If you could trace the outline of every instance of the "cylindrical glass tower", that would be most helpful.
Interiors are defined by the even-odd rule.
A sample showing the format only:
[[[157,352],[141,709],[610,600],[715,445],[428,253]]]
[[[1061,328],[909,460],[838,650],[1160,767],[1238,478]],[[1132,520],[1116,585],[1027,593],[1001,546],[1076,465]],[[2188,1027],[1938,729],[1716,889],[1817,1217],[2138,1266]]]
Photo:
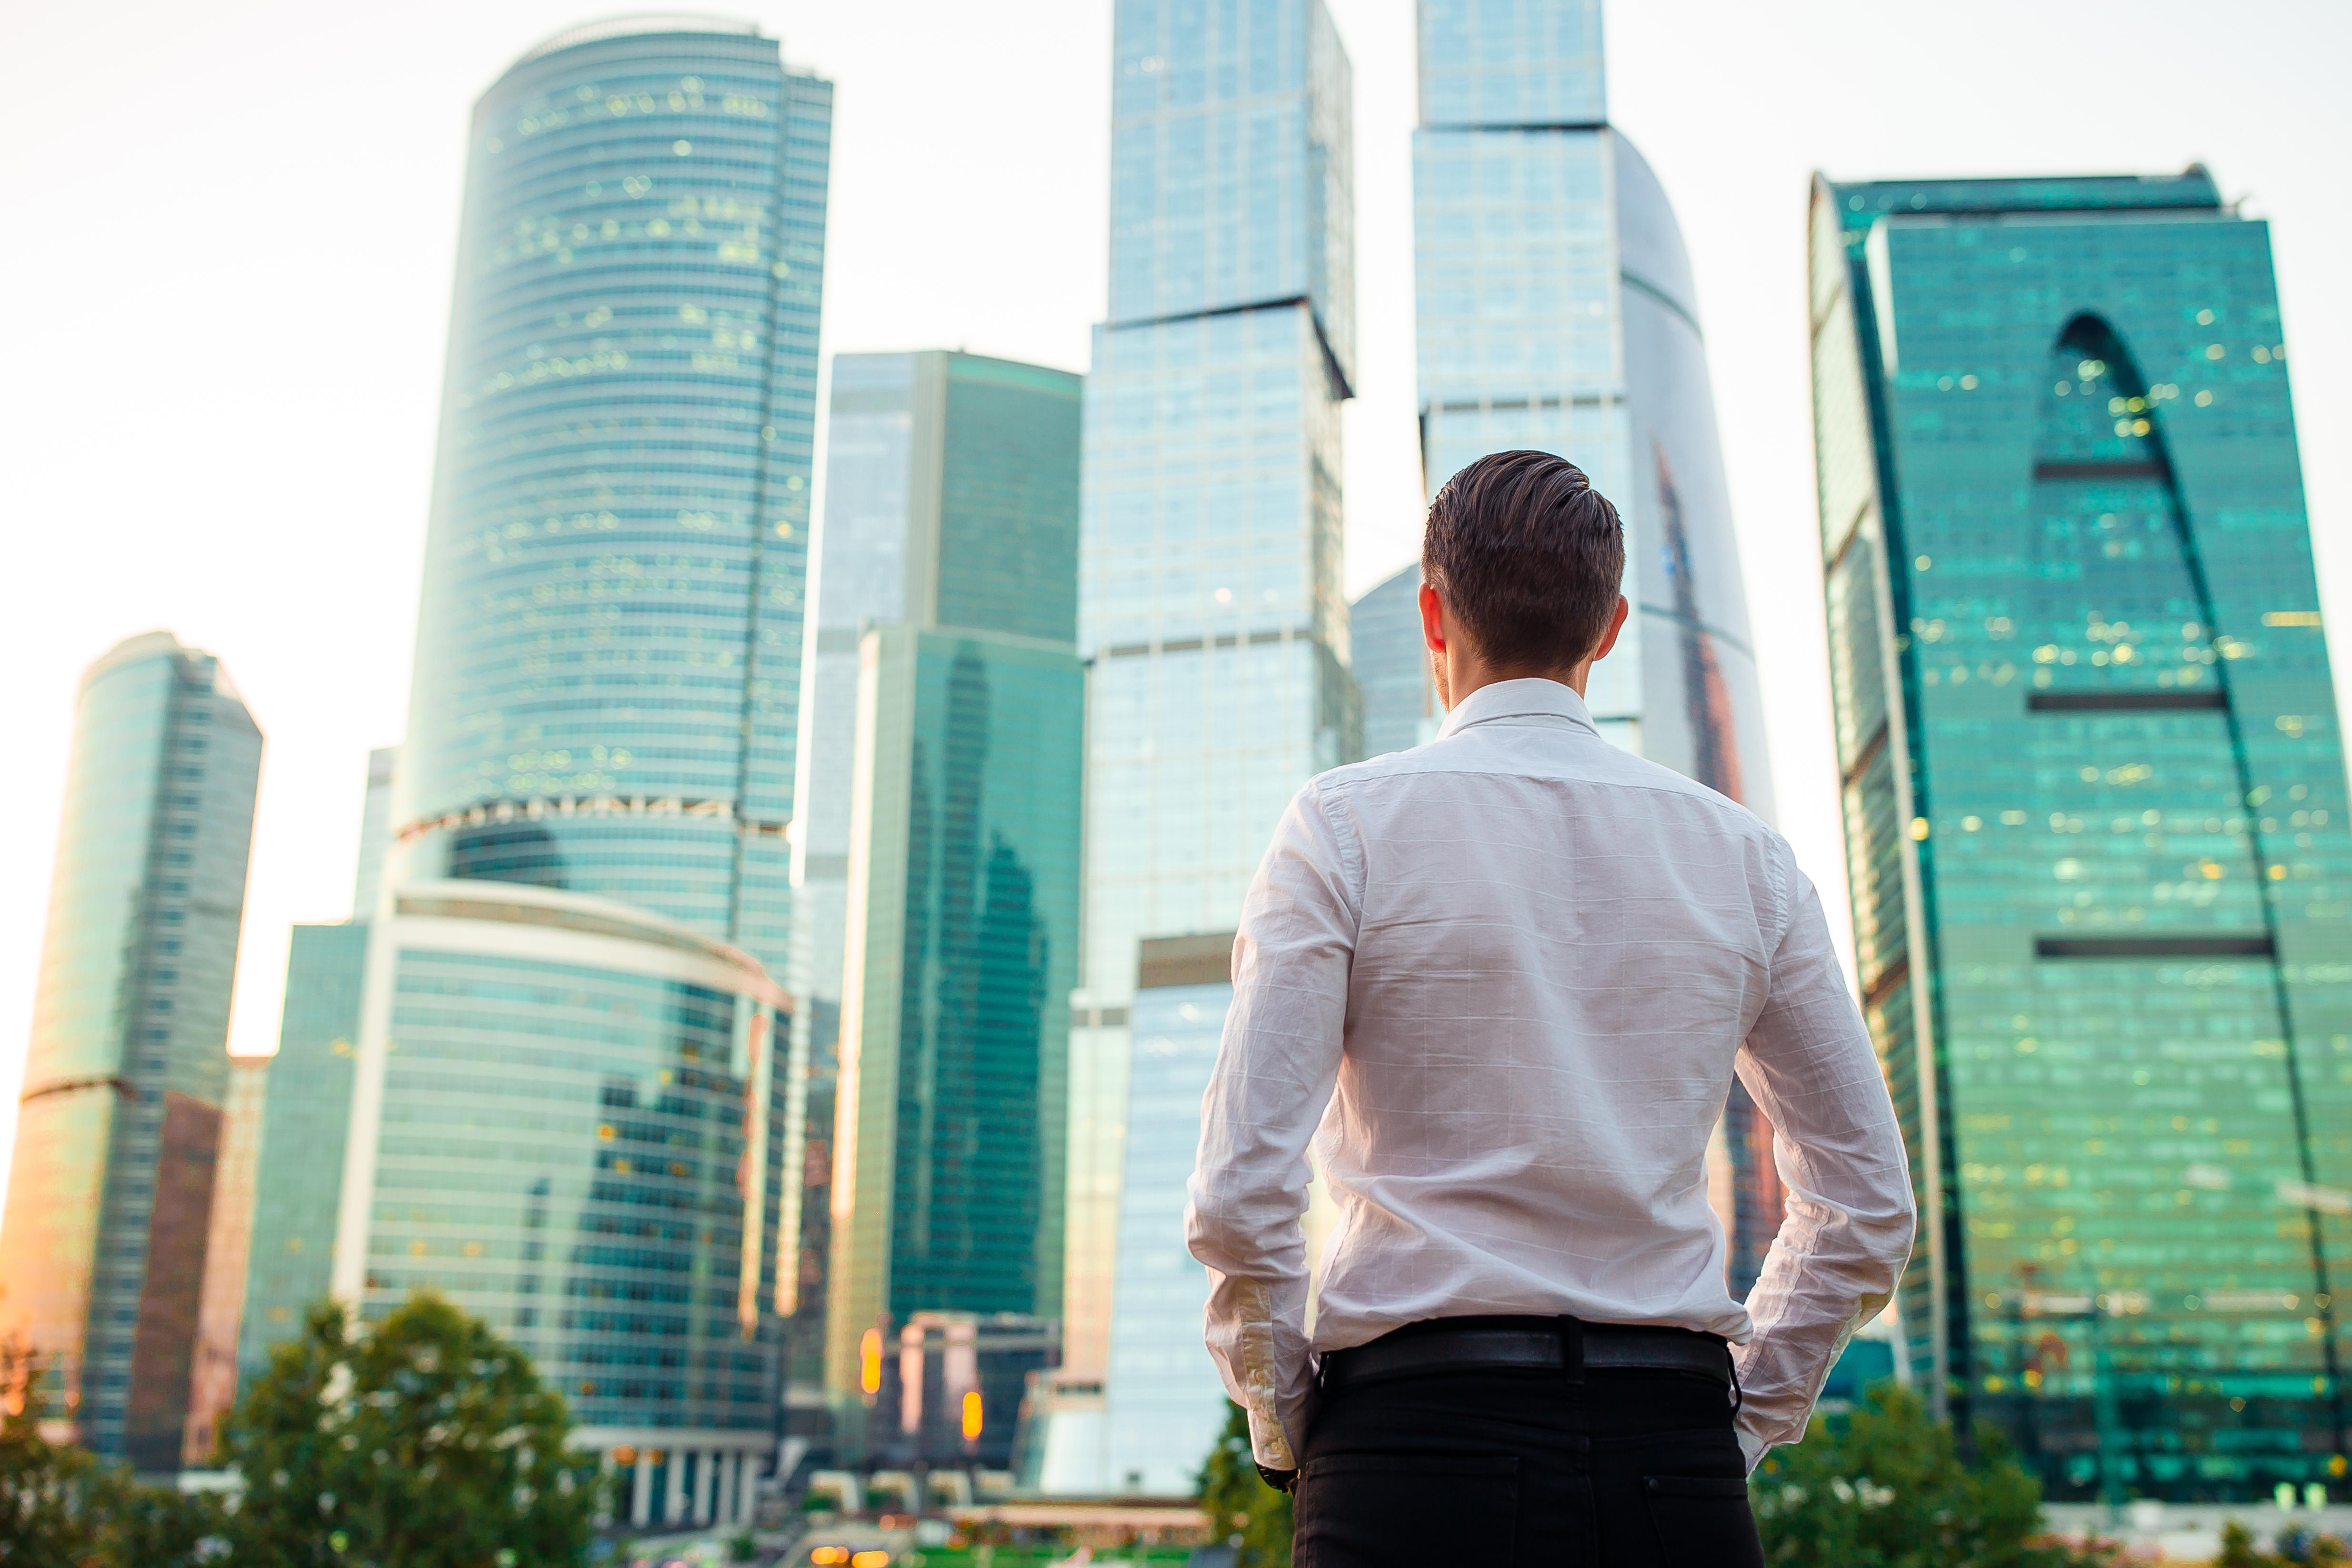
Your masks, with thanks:
[[[664,16],[596,24],[560,35],[523,57],[482,96],[474,116],[407,742],[395,798],[396,875],[533,883],[620,899],[684,922],[783,970],[794,750],[832,84],[784,66],[776,42],[746,25]]]
[[[68,1424],[77,1442],[152,1474],[180,1466],[228,1062],[226,1045],[263,738],[215,657],[158,631],[125,640],[90,666],[81,685],[0,1245],[0,1340],[16,1339],[33,1354],[37,1413]]]

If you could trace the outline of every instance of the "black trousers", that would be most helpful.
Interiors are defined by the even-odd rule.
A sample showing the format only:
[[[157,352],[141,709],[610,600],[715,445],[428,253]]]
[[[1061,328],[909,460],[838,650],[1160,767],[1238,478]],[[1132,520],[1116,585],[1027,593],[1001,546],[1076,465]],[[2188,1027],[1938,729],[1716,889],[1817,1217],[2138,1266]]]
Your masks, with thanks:
[[[1749,1506],[1729,1393],[1724,1382],[1668,1371],[1591,1370],[1574,1385],[1557,1372],[1511,1369],[1443,1372],[1345,1386],[1326,1395],[1306,1437],[1295,1500],[1294,1568],[1435,1568],[1456,1563],[1489,1568],[1760,1568],[1764,1560]]]

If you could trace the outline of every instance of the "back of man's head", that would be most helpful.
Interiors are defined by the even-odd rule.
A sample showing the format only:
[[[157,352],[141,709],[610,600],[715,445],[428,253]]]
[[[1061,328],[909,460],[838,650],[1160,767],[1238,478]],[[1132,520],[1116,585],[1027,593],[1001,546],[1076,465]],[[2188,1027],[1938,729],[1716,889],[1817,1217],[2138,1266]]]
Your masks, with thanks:
[[[1487,455],[1463,468],[1438,492],[1428,511],[1422,566],[1423,577],[1487,662],[1499,668],[1560,670],[1575,666],[1597,649],[1615,611],[1625,564],[1623,532],[1618,511],[1574,465],[1549,453],[1514,451]]]

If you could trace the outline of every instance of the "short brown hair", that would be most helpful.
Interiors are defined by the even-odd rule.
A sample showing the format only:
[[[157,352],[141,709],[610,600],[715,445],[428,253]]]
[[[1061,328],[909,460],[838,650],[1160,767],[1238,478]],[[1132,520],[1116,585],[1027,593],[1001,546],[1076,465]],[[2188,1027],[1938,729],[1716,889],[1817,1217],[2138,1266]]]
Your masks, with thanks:
[[[1422,572],[1488,662],[1507,667],[1566,668],[1589,656],[1598,646],[1614,612],[1626,560],[1620,514],[1579,468],[1554,454],[1511,450],[1481,457],[1457,472],[1436,495],[1427,513]]]

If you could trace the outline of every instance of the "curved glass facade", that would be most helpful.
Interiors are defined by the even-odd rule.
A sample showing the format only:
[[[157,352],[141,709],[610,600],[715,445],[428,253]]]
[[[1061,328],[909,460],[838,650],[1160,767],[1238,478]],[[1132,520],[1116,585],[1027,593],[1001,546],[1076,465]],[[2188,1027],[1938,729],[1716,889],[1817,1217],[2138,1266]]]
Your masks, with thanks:
[[[394,807],[405,874],[512,881],[598,894],[650,908],[738,945],[782,970],[790,901],[785,827],[791,820],[832,85],[783,65],[777,43],[748,28],[656,17],[580,29],[526,55],[482,96],[474,114],[410,717]]]
[[[188,1402],[213,1177],[227,1075],[226,1030],[259,767],[261,735],[215,660],[159,632],[127,640],[93,664],[81,684],[0,1249],[0,1333],[20,1335],[39,1359],[42,1406],[93,1450],[156,1472],[178,1469]]]
[[[772,1442],[781,1321],[774,1311],[784,1181],[797,1172],[787,1154],[787,1089],[772,1049],[784,998],[751,959],[671,923],[604,901],[530,888],[442,882],[401,887],[373,930],[334,1261],[336,1294],[381,1317],[419,1290],[436,1290],[526,1349],[583,1427],[583,1442],[611,1452],[764,1453]]]
[[[2201,169],[2177,177],[1815,185],[1812,262],[1816,420],[1832,663],[1861,981],[1922,1187],[1920,1248],[1902,1291],[1912,1370],[1960,1416],[1999,1421],[2056,1498],[2239,1499],[2345,1482],[2347,1429],[2340,1291],[2352,1255],[2352,837],[2265,225],[2238,218]]]

